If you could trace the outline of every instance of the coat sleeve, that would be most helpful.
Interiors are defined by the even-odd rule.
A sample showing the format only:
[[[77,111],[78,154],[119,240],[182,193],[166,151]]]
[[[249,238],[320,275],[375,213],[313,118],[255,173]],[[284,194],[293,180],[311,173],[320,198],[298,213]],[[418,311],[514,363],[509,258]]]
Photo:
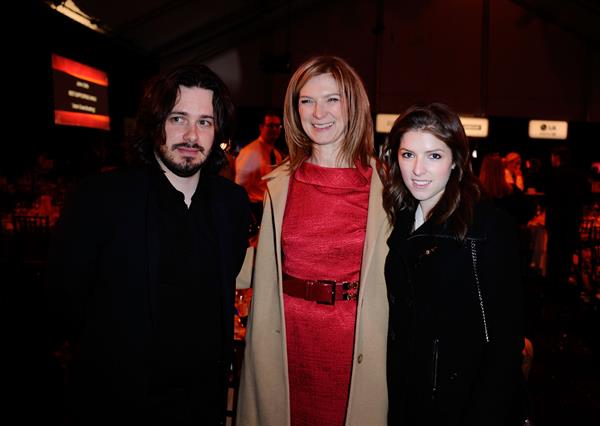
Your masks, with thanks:
[[[234,234],[235,242],[235,267],[236,275],[241,274],[246,266],[245,262],[248,254],[249,244],[249,228],[251,220],[251,216],[248,196],[245,190],[241,187],[237,187],[237,190],[239,198],[237,206],[238,212],[237,228]]]
[[[96,266],[98,238],[103,227],[100,208],[100,194],[96,189],[96,185],[93,181],[89,180],[82,183],[76,191],[69,197],[62,212],[53,235],[49,253],[46,288],[50,316],[48,320],[52,324],[53,336],[57,343],[67,340],[75,343],[79,340],[84,321],[86,300],[91,291],[96,275]]]
[[[522,294],[516,226],[508,216],[500,212],[496,212],[486,219],[486,242],[478,245],[478,267],[484,306],[490,341],[484,344],[482,362],[472,395],[473,400],[464,425],[498,425],[515,424],[519,414],[520,398],[524,385],[521,369],[522,351],[524,340],[522,325]]]
[[[247,248],[246,253],[242,267],[237,277],[236,282],[236,289],[247,289],[251,287],[252,281],[252,275],[254,266],[255,250],[255,246],[251,246]]]

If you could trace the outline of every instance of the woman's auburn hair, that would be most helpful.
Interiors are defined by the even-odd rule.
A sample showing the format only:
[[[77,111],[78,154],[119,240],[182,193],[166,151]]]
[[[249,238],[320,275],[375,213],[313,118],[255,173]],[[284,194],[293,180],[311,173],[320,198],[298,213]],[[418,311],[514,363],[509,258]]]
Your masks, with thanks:
[[[322,55],[313,57],[301,64],[291,77],[286,91],[284,103],[284,125],[286,142],[289,150],[290,170],[295,170],[312,152],[312,141],[303,129],[299,113],[299,101],[300,91],[311,78],[325,74],[330,74],[338,85],[347,120],[347,126],[339,155],[338,161],[349,165],[360,164],[367,167],[370,159],[374,154],[374,133],[369,100],[363,82],[355,70],[344,60],[335,56]]]
[[[493,199],[499,199],[511,194],[512,189],[506,181],[505,176],[505,164],[503,158],[497,153],[493,153],[485,156],[482,161],[479,176],[479,180],[486,195]]]
[[[473,220],[475,205],[481,197],[481,188],[478,180],[472,171],[468,139],[458,116],[447,106],[441,103],[431,103],[423,105],[417,104],[410,107],[395,120],[384,149],[383,162],[384,185],[383,196],[383,205],[391,224],[395,223],[399,212],[405,210],[414,213],[419,203],[412,195],[403,181],[398,161],[398,153],[402,138],[408,131],[428,132],[443,142],[450,148],[454,165],[444,191],[440,199],[431,211],[427,219],[438,225],[445,224],[450,232],[459,240],[464,240]]]

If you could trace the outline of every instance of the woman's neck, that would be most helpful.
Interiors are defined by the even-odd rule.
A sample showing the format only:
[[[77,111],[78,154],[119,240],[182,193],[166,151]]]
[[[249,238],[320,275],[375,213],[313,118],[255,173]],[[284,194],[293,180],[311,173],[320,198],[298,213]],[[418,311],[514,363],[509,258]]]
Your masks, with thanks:
[[[323,167],[334,168],[343,168],[354,167],[343,160],[342,161],[339,150],[339,146],[329,145],[317,145],[313,145],[311,154],[306,161],[313,164]]]

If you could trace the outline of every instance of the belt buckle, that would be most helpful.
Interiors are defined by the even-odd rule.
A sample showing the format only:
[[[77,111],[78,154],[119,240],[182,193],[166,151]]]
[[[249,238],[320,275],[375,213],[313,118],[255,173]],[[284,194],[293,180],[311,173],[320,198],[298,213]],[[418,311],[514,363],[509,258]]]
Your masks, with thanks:
[[[349,301],[353,300],[357,300],[357,297],[358,281],[345,281],[340,283],[341,287],[344,291],[343,296],[343,300]]]
[[[345,281],[340,283],[343,289],[343,290],[347,291],[350,290],[354,290],[358,289],[358,281]]]
[[[331,286],[331,298],[330,300],[320,301],[318,299],[317,303],[321,304],[330,305],[335,305],[336,295],[336,281],[330,280],[317,280],[315,283],[319,285]]]

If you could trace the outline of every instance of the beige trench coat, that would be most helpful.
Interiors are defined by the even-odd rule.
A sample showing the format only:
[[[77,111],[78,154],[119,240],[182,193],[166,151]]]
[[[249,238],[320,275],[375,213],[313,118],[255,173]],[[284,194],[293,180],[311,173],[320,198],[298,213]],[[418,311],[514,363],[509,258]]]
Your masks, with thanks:
[[[241,376],[236,420],[237,426],[284,426],[290,424],[290,412],[285,322],[282,287],[281,250],[281,232],[290,176],[287,162],[263,178],[267,181],[267,193],[254,267],[252,304],[247,328],[245,355]],[[388,305],[384,273],[384,264],[388,249],[386,242],[390,229],[382,204],[382,184],[372,160],[373,170],[369,199],[367,227],[362,260],[353,361],[346,425],[361,426],[378,426],[387,424],[386,350],[388,319]],[[242,270],[238,279],[238,287],[249,286],[251,263],[248,256],[248,262]]]

